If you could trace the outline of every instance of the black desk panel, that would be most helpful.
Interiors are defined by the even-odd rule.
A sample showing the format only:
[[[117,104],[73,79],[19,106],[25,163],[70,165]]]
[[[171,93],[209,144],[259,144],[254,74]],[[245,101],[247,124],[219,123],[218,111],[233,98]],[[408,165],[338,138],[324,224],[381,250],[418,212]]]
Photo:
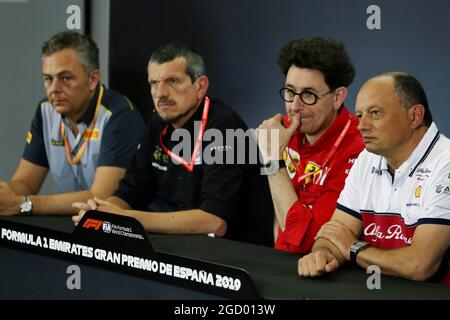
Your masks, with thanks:
[[[368,290],[366,283],[369,276],[362,268],[346,266],[329,275],[315,279],[297,277],[297,264],[298,256],[269,248],[222,239],[202,236],[164,235],[148,234],[155,251],[186,257],[246,270],[252,279],[260,296],[266,299],[439,299],[450,299],[450,288],[436,283],[422,283],[381,275],[381,289]],[[0,272],[2,279],[0,283],[0,299],[19,299],[23,298],[40,299],[117,299],[207,299],[220,297],[161,282],[136,277],[122,273],[51,257],[47,257],[15,249],[0,247]],[[72,233],[74,228],[70,217],[5,217],[1,219]],[[66,272],[68,266],[73,264],[79,265],[81,269],[81,290],[67,290],[66,281],[69,276]]]
[[[0,299],[25,299],[29,300],[50,299],[177,299],[183,300],[188,299],[223,299],[223,298],[204,293],[157,282],[107,270],[68,261],[43,256],[8,248],[0,247],[0,255],[1,259],[0,272],[2,278],[0,284]],[[71,274],[66,273],[70,265],[77,265],[81,272],[81,289],[69,290],[66,284],[68,278]]]

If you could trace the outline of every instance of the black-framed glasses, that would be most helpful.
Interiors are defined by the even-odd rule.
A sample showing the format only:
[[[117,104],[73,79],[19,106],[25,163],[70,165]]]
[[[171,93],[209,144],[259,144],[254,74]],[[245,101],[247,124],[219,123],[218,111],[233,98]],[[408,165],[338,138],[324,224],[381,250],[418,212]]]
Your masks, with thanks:
[[[299,93],[298,93],[293,90],[289,88],[285,87],[281,88],[279,92],[282,99],[287,102],[293,102],[294,100],[296,95],[298,95],[303,103],[307,105],[312,105],[316,104],[319,99],[324,96],[336,90],[334,89],[330,90],[320,95],[318,95],[315,93],[309,90],[305,90]]]

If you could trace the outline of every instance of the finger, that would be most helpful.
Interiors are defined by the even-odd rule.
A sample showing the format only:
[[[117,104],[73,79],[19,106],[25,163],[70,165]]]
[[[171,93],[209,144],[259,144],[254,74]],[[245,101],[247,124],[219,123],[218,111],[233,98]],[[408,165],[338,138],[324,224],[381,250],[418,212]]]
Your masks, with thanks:
[[[95,200],[93,199],[89,199],[87,202],[87,203],[89,207],[89,209],[96,210],[97,208],[97,204]]]
[[[307,263],[308,271],[311,277],[316,277],[320,275],[320,273],[318,269],[317,263],[316,261],[317,253],[314,253],[310,254],[310,259],[308,259]]]
[[[325,266],[325,270],[328,274],[329,273],[337,269],[340,265],[337,259],[333,257]]]
[[[94,199],[98,205],[103,206],[107,206],[111,204],[107,201],[101,199],[97,197],[94,197]]]
[[[277,122],[282,123],[282,121],[284,117],[281,113],[277,113],[272,119],[276,120]]]
[[[325,254],[317,254],[315,257],[315,262],[318,275],[322,274],[325,270],[326,265],[327,263],[327,259]]]
[[[80,220],[80,217],[78,215],[74,215],[73,217],[72,215],[72,220],[75,224],[76,226]]]
[[[291,135],[292,134],[297,130],[300,125],[300,115],[301,114],[297,113],[293,115],[291,119],[291,123],[289,127],[288,126],[288,131]]]
[[[90,208],[86,203],[80,202],[73,202],[71,206],[78,209],[83,210],[89,210]]]
[[[257,129],[262,130],[267,129],[267,126],[269,119],[264,120],[260,125],[259,125]]]
[[[304,257],[298,260],[298,272],[299,276],[306,277],[310,276],[308,266],[306,262],[306,261],[308,258],[308,256],[304,256]]]
[[[298,275],[303,276],[302,265],[301,267],[302,263],[301,260],[303,259],[299,259],[298,261],[297,270],[298,271]]]

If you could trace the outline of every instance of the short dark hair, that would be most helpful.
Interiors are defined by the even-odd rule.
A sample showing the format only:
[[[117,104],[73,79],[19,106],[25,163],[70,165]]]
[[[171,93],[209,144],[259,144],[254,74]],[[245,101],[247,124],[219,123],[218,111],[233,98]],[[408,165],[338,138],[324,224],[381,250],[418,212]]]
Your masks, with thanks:
[[[324,75],[325,81],[329,88],[332,90],[342,86],[347,87],[351,84],[355,76],[355,69],[344,47],[344,43],[320,37],[312,37],[298,40],[291,40],[283,46],[278,57],[277,62],[283,73],[286,76],[291,65],[301,68],[315,69],[321,71]]]
[[[54,35],[42,45],[41,50],[42,57],[45,57],[64,49],[74,49],[77,53],[82,63],[87,70],[91,71],[99,68],[99,51],[96,44],[89,36],[73,31],[63,31],[65,32],[60,32]]]
[[[205,75],[205,67],[204,60],[196,50],[186,44],[176,43],[170,43],[162,46],[153,52],[150,58],[149,62],[153,62],[159,64],[161,64],[172,61],[180,57],[185,58],[186,62],[186,72],[190,77],[193,83],[199,76]]]
[[[389,76],[393,78],[394,84],[395,92],[398,96],[400,100],[401,106],[407,110],[413,106],[419,104],[424,105],[425,112],[423,122],[426,127],[429,127],[433,121],[426,94],[421,84],[418,79],[411,75],[405,72],[386,72],[377,76]]]

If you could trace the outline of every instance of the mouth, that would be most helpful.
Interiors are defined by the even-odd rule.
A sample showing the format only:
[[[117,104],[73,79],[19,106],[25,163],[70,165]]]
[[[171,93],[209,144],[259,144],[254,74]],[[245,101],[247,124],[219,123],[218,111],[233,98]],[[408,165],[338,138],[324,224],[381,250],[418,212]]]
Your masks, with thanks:
[[[157,103],[157,107],[163,109],[171,108],[175,106],[175,102],[173,101],[160,101]]]
[[[365,144],[372,142],[372,141],[376,139],[373,137],[367,136],[363,136],[363,140]]]
[[[51,101],[52,105],[56,106],[60,105],[65,104],[66,101],[63,99],[54,99]]]
[[[309,116],[302,116],[301,114],[300,119],[300,125],[307,124],[313,121],[313,120],[312,116],[308,115]]]

